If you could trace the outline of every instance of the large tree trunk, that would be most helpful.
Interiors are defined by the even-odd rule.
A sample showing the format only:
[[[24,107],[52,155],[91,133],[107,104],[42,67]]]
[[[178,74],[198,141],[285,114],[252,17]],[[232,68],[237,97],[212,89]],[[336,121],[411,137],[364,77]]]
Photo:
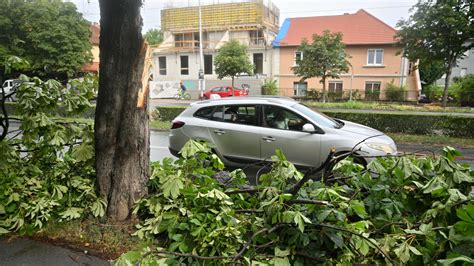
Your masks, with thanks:
[[[144,71],[144,63],[146,48],[141,33],[142,19],[140,15],[141,0],[100,0],[101,19],[100,48],[100,66],[99,91],[95,119],[95,142],[97,179],[101,196],[108,201],[107,216],[111,220],[121,221],[130,217],[131,209],[135,201],[147,194],[146,185],[149,176],[149,133],[146,100],[139,102],[147,97],[142,84],[142,78]]]

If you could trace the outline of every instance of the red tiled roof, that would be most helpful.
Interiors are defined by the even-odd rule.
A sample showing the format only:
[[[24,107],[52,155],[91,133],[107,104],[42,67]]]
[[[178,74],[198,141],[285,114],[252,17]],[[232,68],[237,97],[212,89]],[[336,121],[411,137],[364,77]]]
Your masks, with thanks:
[[[93,23],[90,25],[91,37],[90,35],[90,40],[91,44],[95,45],[99,45],[100,37],[100,25],[97,23]]]
[[[304,17],[294,18],[290,18],[290,26],[285,36],[280,41],[278,46],[296,46],[300,45],[303,37],[311,41],[313,34],[321,34],[326,30],[333,32],[341,32],[343,35],[343,43],[347,45],[376,44],[391,44],[396,43],[394,36],[397,32],[396,30],[366,11],[362,9],[353,14],[349,14],[330,16]]]

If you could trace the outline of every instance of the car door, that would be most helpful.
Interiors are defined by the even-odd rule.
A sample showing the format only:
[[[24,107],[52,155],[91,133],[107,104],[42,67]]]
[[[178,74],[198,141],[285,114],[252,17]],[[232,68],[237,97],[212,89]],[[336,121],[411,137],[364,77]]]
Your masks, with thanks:
[[[257,125],[257,114],[255,105],[243,104],[245,105],[225,105],[217,107],[213,113],[212,120],[216,122],[209,128],[212,138],[217,150],[225,159],[235,163],[246,163],[255,162],[260,159],[260,136],[259,131],[260,129]]]
[[[302,130],[303,125],[309,122],[305,118],[281,106],[263,105],[261,109],[261,115],[262,119],[260,134],[260,140],[261,158],[269,160],[271,156],[275,154],[275,150],[280,149],[289,161],[300,167],[318,167],[321,163],[320,151],[321,143],[320,145],[321,136],[320,134],[304,132]]]

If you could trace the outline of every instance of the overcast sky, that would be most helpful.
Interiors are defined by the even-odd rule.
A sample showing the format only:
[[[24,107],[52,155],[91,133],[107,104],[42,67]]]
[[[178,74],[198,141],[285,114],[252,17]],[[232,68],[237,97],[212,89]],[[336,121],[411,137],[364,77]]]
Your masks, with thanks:
[[[346,13],[353,13],[362,8],[366,10],[393,27],[395,27],[397,22],[402,18],[407,18],[409,14],[408,11],[410,7],[416,4],[417,0],[404,0],[402,1],[390,0],[312,0],[275,0],[271,1],[280,8],[280,26],[285,18],[330,15],[334,15]],[[178,7],[193,5],[197,5],[198,0],[145,0],[142,10],[142,16],[144,21],[143,32],[151,28],[160,28],[160,10],[169,6]],[[76,5],[79,12],[83,13],[84,17],[92,22],[99,22],[100,17],[98,0],[72,0]],[[201,0],[201,4],[209,4],[221,2],[240,2],[237,0]]]

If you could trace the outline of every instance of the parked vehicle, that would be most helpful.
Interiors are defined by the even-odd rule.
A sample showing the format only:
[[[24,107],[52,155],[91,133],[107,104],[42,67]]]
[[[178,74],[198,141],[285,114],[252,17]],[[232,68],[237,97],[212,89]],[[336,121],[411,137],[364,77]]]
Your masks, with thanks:
[[[353,151],[355,159],[364,164],[374,158],[369,156],[377,156],[397,153],[397,147],[391,138],[379,131],[356,123],[335,119],[313,110],[298,102],[289,98],[277,97],[232,97],[218,100],[208,100],[194,103],[173,120],[169,138],[169,150],[174,156],[179,156],[178,152],[189,139],[208,141],[213,145],[216,153],[221,158],[225,165],[241,167],[247,164],[269,159],[274,154],[276,149],[281,149],[289,161],[301,168],[318,167],[324,162],[330,152],[331,148],[335,147],[337,155]]]
[[[220,96],[221,98],[235,96],[247,96],[248,94],[248,90],[244,89],[233,88],[233,90],[231,86],[225,86],[221,87],[216,87],[205,92],[204,91],[203,97],[206,99],[210,99],[212,94],[216,94]]]
[[[11,93],[15,91],[24,81],[16,79],[8,79],[10,80],[5,80],[3,84],[2,85],[3,91],[6,96]],[[16,95],[12,95],[5,100],[9,101],[16,101],[17,99]],[[0,100],[2,96],[3,98],[1,91],[0,92]]]

